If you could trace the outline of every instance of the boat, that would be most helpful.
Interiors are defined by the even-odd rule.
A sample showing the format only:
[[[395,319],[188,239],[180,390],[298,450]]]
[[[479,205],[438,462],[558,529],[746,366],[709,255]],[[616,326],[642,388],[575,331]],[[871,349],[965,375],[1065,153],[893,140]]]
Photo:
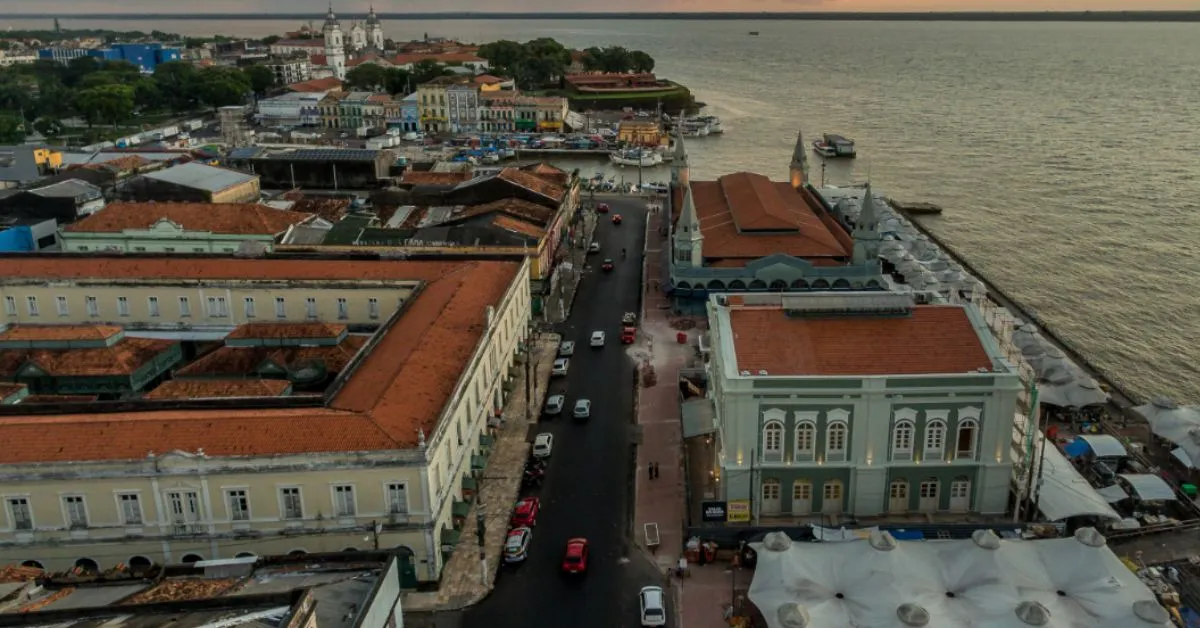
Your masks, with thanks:
[[[835,134],[824,134],[822,139],[812,141],[813,151],[825,158],[856,158],[856,151],[854,141]]]
[[[610,153],[610,161],[616,165],[627,166],[652,167],[663,163],[662,157],[653,151],[635,148],[617,151]]]
[[[723,133],[723,128],[719,117],[711,115],[706,115],[704,116],[700,116],[696,118],[697,121],[707,125],[710,134],[719,134]]]
[[[751,36],[759,36],[759,31],[750,31],[749,34]]]

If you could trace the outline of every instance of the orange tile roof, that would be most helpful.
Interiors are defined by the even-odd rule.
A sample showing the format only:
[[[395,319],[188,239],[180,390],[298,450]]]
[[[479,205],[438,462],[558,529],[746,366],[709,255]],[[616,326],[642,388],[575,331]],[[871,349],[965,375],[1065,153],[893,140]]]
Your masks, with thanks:
[[[109,205],[97,212],[65,227],[66,232],[98,233],[121,232],[125,230],[148,229],[164,218],[189,231],[207,231],[217,234],[246,235],[276,235],[284,232],[291,226],[312,217],[312,214],[277,209],[263,205],[248,203],[207,204],[203,203],[133,203],[118,202]]]
[[[694,181],[690,183],[703,237],[703,254],[706,259],[737,258],[753,259],[776,253],[781,253],[801,258],[849,257],[853,242],[838,236],[817,213],[824,213],[824,208],[813,208],[807,195],[797,191],[788,182],[771,182],[761,175],[750,173],[738,173],[724,176],[715,181]],[[673,199],[673,217],[677,219],[682,207],[682,195],[677,191]],[[772,229],[776,230],[754,233],[753,229]]]
[[[475,76],[472,80],[476,83],[483,85],[490,85],[504,82],[506,80],[489,74],[483,74]]]
[[[411,64],[415,64],[423,60],[432,60],[442,64],[457,63],[478,63],[486,61],[475,54],[469,53],[438,53],[410,53],[398,55],[389,60],[391,64],[399,66]]]
[[[102,162],[102,164],[111,167],[124,171],[127,170],[134,170],[152,163],[152,162],[135,154],[130,156],[122,157]]]
[[[320,92],[340,89],[343,82],[335,77],[327,77],[287,85],[288,90],[294,92]]]
[[[43,394],[34,394],[28,396],[21,400],[21,404],[25,405],[46,403],[83,402],[93,402],[98,399],[98,395],[65,395]]]
[[[505,167],[497,176],[501,179],[529,190],[556,201],[561,201],[565,193],[565,189],[540,176],[514,167]]]
[[[226,346],[217,349],[176,370],[174,374],[176,378],[218,376],[229,376],[233,377],[254,375],[260,367],[269,362],[286,369],[312,362],[320,362],[331,377],[342,370],[366,343],[367,338],[363,336],[348,336],[337,345],[306,346]]]
[[[415,447],[420,430],[430,437],[462,373],[485,331],[487,305],[496,305],[517,276],[520,263],[493,261],[428,262],[424,261],[177,259],[73,258],[24,254],[0,257],[7,276],[46,279],[76,278],[309,279],[403,279],[429,282],[353,373],[326,408],[179,410],[39,416],[7,416],[0,420],[0,442],[20,442],[22,447],[0,447],[0,464],[82,460],[140,460],[151,452],[204,450],[209,456],[252,456],[337,451],[374,451]]]
[[[521,169],[536,175],[546,180],[561,186],[565,187],[570,180],[570,174],[563,170],[540,161],[539,163],[523,167]]]
[[[461,219],[498,212],[543,227],[548,226],[555,211],[545,207],[522,199],[510,198],[505,198],[483,204],[470,206],[454,218]]]
[[[123,332],[122,328],[114,325],[93,325],[81,324],[79,325],[13,325],[0,332],[0,341],[26,341],[30,342],[45,341],[84,340],[105,340]]]
[[[275,397],[285,395],[291,386],[290,382],[283,380],[257,379],[177,379],[167,381],[145,395],[143,399],[154,400],[220,398],[237,397]]]
[[[337,338],[348,330],[347,325],[322,322],[267,322],[265,323],[249,323],[240,325],[227,335],[224,339],[257,339],[280,338],[294,339],[311,338]]]
[[[127,337],[111,346],[90,348],[50,349],[0,349],[0,376],[12,378],[26,365],[33,364],[54,378],[67,376],[84,377],[130,375],[147,363],[153,360],[177,342],[172,340]]]
[[[289,209],[294,212],[312,213],[332,222],[337,222],[348,210],[352,202],[350,198],[327,197],[317,196],[307,197],[300,193],[296,193],[294,198],[288,198],[296,203]]]
[[[849,375],[858,376],[881,375],[953,374],[970,372],[982,368],[991,369],[992,363],[962,306],[916,306],[908,317],[789,318],[781,308],[729,309],[729,316],[736,356],[736,369],[755,373],[763,369],[770,375]]]
[[[546,235],[545,230],[521,220],[516,219],[506,215],[499,215],[492,219],[492,224],[497,227],[539,239]]]
[[[472,173],[468,172],[441,172],[419,171],[407,171],[402,175],[401,183],[416,185],[454,185],[468,180],[472,178]]]

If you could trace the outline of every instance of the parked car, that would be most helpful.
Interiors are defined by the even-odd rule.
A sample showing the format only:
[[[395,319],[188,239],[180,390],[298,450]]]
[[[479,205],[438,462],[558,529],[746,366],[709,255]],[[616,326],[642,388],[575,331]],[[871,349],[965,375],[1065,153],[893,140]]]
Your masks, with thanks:
[[[601,251],[601,247],[599,242],[593,241],[589,246],[588,253],[597,253]]]
[[[633,344],[636,340],[636,328],[631,326],[626,326],[622,328],[621,339],[621,344]]]
[[[557,358],[553,364],[551,374],[553,376],[567,376],[569,365],[569,358]]]
[[[637,320],[637,314],[634,312],[624,312],[622,319],[622,323],[625,325],[634,325]]]
[[[523,562],[527,558],[529,543],[533,532],[527,527],[519,527],[512,530],[508,533],[504,549],[504,562],[510,564]],[[664,625],[662,624],[643,624],[646,625]],[[646,612],[643,609],[643,618]]]
[[[606,258],[603,262],[601,266],[602,271],[606,272],[610,272],[614,270],[615,266],[613,260]]]
[[[537,518],[540,511],[540,500],[536,497],[526,497],[515,504],[510,520],[510,525],[512,528],[527,527],[531,528],[536,526]]]
[[[547,398],[543,411],[544,414],[549,415],[557,415],[561,413],[565,405],[565,395],[557,394]]]
[[[590,417],[591,403],[589,399],[578,399],[575,403],[573,413],[574,418],[579,419],[586,419]]]
[[[615,225],[620,225],[622,222],[622,216],[619,214],[614,214],[612,217],[612,223]]]
[[[575,343],[572,341],[562,341],[559,346],[558,355],[561,357],[569,357],[573,355],[575,347]]]
[[[658,627],[667,625],[666,612],[662,587],[648,586],[641,589],[639,593],[639,600],[641,623],[642,627]]]
[[[587,538],[572,538],[567,542],[562,565],[563,572],[569,574],[583,574],[587,571],[588,554],[589,548]]]
[[[610,209],[609,205],[606,203],[599,203],[596,207],[596,213],[608,213]]]
[[[553,435],[549,433],[540,433],[535,438],[532,450],[532,455],[536,458],[543,459],[551,456],[553,443]]]
[[[594,348],[598,348],[604,346],[606,340],[604,331],[593,331],[591,335],[590,342],[590,346]]]

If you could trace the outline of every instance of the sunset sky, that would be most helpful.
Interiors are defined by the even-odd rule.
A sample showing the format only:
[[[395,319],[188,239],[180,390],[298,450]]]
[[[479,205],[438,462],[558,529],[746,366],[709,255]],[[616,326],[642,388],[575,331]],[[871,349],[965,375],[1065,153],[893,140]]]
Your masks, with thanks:
[[[407,12],[438,11],[733,11],[1018,11],[1143,10],[1196,10],[1200,5],[1199,0],[740,0],[609,0],[600,4],[590,0],[441,0],[378,0],[375,8],[380,11]],[[325,10],[326,0],[209,0],[201,4],[183,3],[164,3],[157,0],[57,0],[50,4],[43,0],[0,0],[0,13],[42,13],[53,11],[67,15],[71,13],[200,12],[317,12]],[[365,12],[370,0],[335,0],[335,10],[346,12]]]

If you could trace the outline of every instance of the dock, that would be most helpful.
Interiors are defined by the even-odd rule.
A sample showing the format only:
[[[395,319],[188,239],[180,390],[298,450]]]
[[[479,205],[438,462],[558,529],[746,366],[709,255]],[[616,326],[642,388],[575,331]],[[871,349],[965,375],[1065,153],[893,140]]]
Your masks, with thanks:
[[[527,148],[517,149],[517,157],[524,155],[571,156],[590,157],[607,157],[612,151],[609,149],[583,149],[549,148],[533,149]]]
[[[898,200],[891,198],[884,199],[894,208],[898,211],[909,216],[926,215],[937,215],[943,213],[943,208],[933,203],[925,202],[907,202]]]

